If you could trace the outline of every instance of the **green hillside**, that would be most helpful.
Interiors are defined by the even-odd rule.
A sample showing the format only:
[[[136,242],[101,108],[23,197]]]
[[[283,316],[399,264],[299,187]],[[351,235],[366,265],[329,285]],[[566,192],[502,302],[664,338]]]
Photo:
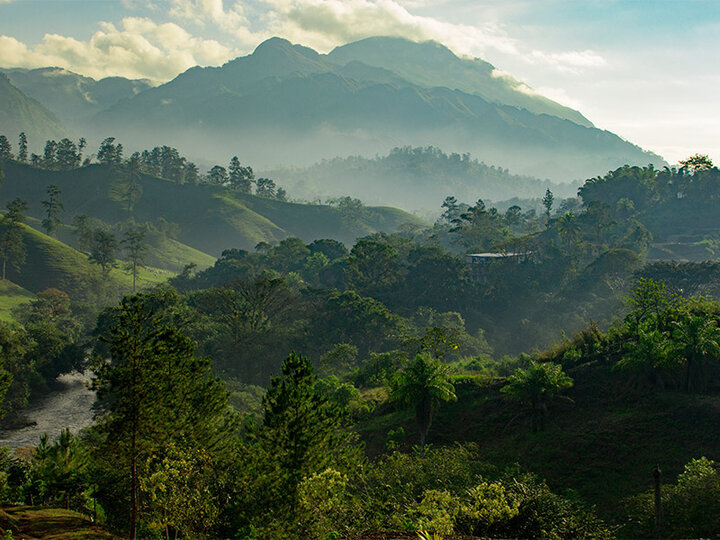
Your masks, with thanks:
[[[35,298],[34,294],[19,286],[9,281],[4,281],[0,280],[0,320],[6,321],[10,321],[14,320],[12,312],[16,308],[22,305],[30,302]]]
[[[568,371],[576,383],[567,396],[573,401],[559,401],[553,404],[545,431],[532,433],[529,416],[521,406],[509,402],[499,390],[505,383],[504,377],[494,380],[460,375],[455,383],[459,401],[442,405],[437,412],[428,442],[434,446],[452,445],[461,442],[474,442],[479,446],[479,459],[499,467],[518,465],[545,477],[554,491],[573,490],[585,501],[598,507],[602,514],[613,522],[623,515],[622,499],[647,490],[652,486],[651,468],[658,463],[670,483],[689,460],[704,456],[714,460],[720,458],[720,447],[714,429],[720,419],[720,396],[633,389],[620,383],[621,375],[611,372],[610,366],[587,365]],[[417,443],[417,432],[413,417],[388,404],[377,409],[379,413],[359,426],[371,454],[384,453],[389,431],[404,428],[406,449]]]
[[[91,264],[85,254],[25,224],[23,240],[26,248],[26,260],[19,272],[8,265],[7,270],[7,279],[25,289],[36,293],[49,288],[57,288],[66,292],[73,298],[81,299],[99,295],[108,295],[113,296],[130,293],[132,289],[132,275],[121,267],[112,270],[108,278],[104,280],[98,267]],[[137,287],[140,288],[162,282],[172,276],[170,272],[146,267],[138,275]]]
[[[366,208],[358,215],[349,216],[336,207],[281,202],[233,192],[218,186],[179,184],[144,175],[139,182],[142,192],[130,213],[122,194],[126,184],[120,173],[108,166],[94,165],[70,171],[48,171],[8,162],[4,166],[5,178],[0,189],[0,204],[4,204],[18,196],[28,201],[29,215],[37,219],[43,219],[42,201],[46,198],[46,186],[53,184],[59,186],[65,210],[61,217],[65,223],[70,223],[74,215],[86,214],[109,224],[124,222],[131,218],[138,223],[155,222],[160,218],[179,226],[180,231],[176,239],[160,249],[155,264],[176,270],[180,264],[194,262],[200,266],[212,264],[212,257],[229,248],[252,249],[259,242],[275,242],[290,236],[296,236],[308,242],[318,238],[332,238],[351,244],[356,238],[376,231],[393,232],[406,223],[422,223],[419,219],[400,210],[388,208]]]

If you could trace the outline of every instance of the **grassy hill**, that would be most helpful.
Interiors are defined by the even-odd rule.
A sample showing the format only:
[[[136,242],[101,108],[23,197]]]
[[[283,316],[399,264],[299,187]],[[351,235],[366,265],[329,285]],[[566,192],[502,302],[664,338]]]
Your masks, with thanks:
[[[11,282],[0,280],[0,320],[7,321],[13,321],[14,319],[12,312],[17,307],[30,302],[35,298],[34,294],[19,286]]]
[[[179,184],[144,175],[139,181],[142,193],[130,213],[122,196],[126,182],[118,172],[108,166],[94,165],[70,171],[48,171],[10,162],[4,165],[5,178],[0,189],[0,204],[4,205],[17,196],[29,201],[29,215],[37,219],[44,218],[41,201],[45,199],[47,186],[53,184],[59,186],[65,210],[61,217],[68,224],[76,214],[86,214],[109,224],[115,224],[132,219],[139,223],[157,222],[159,218],[178,225],[181,230],[175,240],[158,247],[158,265],[176,270],[179,263],[195,262],[200,266],[207,266],[226,248],[252,249],[259,242],[275,242],[290,236],[296,236],[308,242],[318,238],[332,238],[351,244],[356,238],[376,231],[393,232],[406,223],[420,224],[420,219],[400,210],[389,208],[367,208],[359,215],[350,217],[335,207],[282,202],[231,192],[219,186]],[[65,233],[64,239],[69,241],[73,238]]]
[[[36,293],[51,287],[60,289],[77,299],[85,299],[89,296],[128,294],[132,289],[132,275],[121,267],[112,270],[108,278],[103,278],[99,268],[89,262],[87,255],[56,239],[52,238],[25,224],[23,238],[26,249],[26,260],[19,272],[8,265],[7,278],[24,289]],[[137,282],[139,288],[150,286],[164,281],[173,275],[170,271],[146,268],[140,271]]]

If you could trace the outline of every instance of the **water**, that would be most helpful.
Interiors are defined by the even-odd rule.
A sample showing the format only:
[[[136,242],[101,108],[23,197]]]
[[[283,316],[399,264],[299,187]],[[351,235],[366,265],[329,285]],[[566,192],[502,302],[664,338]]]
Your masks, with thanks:
[[[51,441],[56,438],[67,426],[74,433],[93,424],[93,415],[92,406],[95,400],[95,394],[86,386],[90,379],[90,373],[84,373],[74,372],[69,374],[62,375],[57,379],[58,387],[34,403],[23,411],[23,415],[30,421],[36,424],[17,429],[6,430],[0,431],[0,445],[13,448],[33,446],[37,445],[42,434],[47,432]]]

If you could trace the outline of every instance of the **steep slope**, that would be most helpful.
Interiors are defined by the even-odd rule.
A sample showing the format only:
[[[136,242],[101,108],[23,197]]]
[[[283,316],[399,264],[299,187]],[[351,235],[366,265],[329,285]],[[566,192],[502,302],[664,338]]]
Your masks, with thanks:
[[[131,80],[120,77],[110,77],[97,80],[77,74],[61,68],[49,67],[29,70],[20,68],[1,69],[7,76],[11,83],[27,95],[43,104],[68,125],[77,128],[83,125],[83,121],[93,114],[114,104],[123,99],[131,97],[152,87],[148,80]]]
[[[128,272],[121,269],[112,270],[108,278],[103,278],[98,267],[91,264],[85,254],[56,239],[52,238],[29,226],[23,225],[23,240],[26,251],[26,261],[18,271],[8,265],[7,270],[7,278],[24,289],[36,293],[52,287],[66,291],[73,299],[86,299],[91,296],[108,295],[115,297],[120,294],[130,293],[132,288],[132,277]],[[138,277],[137,287],[141,288],[165,280],[173,274],[152,269],[145,269]]]
[[[0,119],[0,134],[7,135],[16,151],[15,142],[19,133],[24,131],[30,140],[43,141],[47,139],[61,138],[69,133],[57,117],[36,100],[27,96],[12,84],[6,75],[0,73]]]
[[[142,194],[130,213],[122,197],[125,182],[118,172],[106,166],[95,165],[70,171],[47,171],[10,162],[4,165],[5,180],[0,187],[0,205],[16,197],[21,197],[29,202],[29,215],[39,219],[43,217],[42,200],[46,198],[46,186],[53,184],[60,188],[65,209],[61,219],[69,223],[75,214],[86,214],[110,224],[127,221],[130,217],[139,223],[156,222],[160,218],[179,225],[180,231],[176,241],[210,255],[219,255],[224,249],[237,248],[252,249],[259,241],[274,242],[289,236],[297,236],[309,242],[317,238],[333,238],[350,243],[360,236],[379,231],[392,232],[405,223],[420,223],[417,218],[400,210],[381,208],[367,208],[361,217],[350,219],[335,207],[289,203],[234,193],[217,186],[203,185],[180,185],[145,175],[140,180]],[[169,255],[174,270],[178,263]],[[189,261],[180,261],[181,265]]]
[[[594,129],[581,115],[557,108],[558,117],[545,113],[552,108],[543,100],[525,103],[544,114],[539,114],[518,106],[526,94],[512,89],[511,84],[487,74],[489,65],[460,60],[446,49],[430,44],[399,43],[414,52],[414,64],[402,72],[408,77],[421,80],[425,47],[431,47],[437,57],[454,57],[452,84],[465,90],[433,85],[441,80],[440,59],[432,62],[421,85],[383,67],[370,66],[355,59],[363,57],[356,49],[350,62],[339,66],[342,51],[323,57],[312,50],[275,38],[260,45],[252,55],[234,60],[220,68],[192,68],[168,83],[121,102],[94,117],[98,135],[111,133],[139,145],[171,144],[191,155],[224,161],[228,155],[238,154],[257,165],[304,164],[339,155],[372,155],[401,145],[438,146],[450,151],[468,152],[491,164],[513,163],[515,172],[561,180],[585,178],[625,163],[661,164],[665,162],[609,132]],[[497,102],[502,98],[512,102],[508,105]]]
[[[9,281],[4,281],[0,280],[0,320],[7,321],[14,321],[13,310],[21,305],[29,303],[37,297],[34,294],[19,286]]]
[[[491,102],[520,107],[537,114],[547,114],[571,121],[586,127],[592,127],[592,123],[579,112],[559,104],[534,92],[527,86],[508,75],[500,73],[494,66],[478,58],[472,59],[461,59],[444,46],[436,42],[414,43],[403,38],[387,37],[373,37],[338,47],[326,56],[329,60],[344,65],[352,61],[357,61],[389,70],[411,82],[426,87],[435,87],[442,86],[477,95]]]

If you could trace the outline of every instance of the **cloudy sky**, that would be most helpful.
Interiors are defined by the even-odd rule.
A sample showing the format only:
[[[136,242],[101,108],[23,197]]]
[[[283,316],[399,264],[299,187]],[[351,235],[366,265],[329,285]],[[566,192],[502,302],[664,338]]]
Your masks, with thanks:
[[[659,153],[672,162],[699,151],[720,162],[720,0],[223,0],[0,0],[0,67],[37,67],[54,65],[97,78],[110,75],[149,78],[161,83],[194,65],[219,65],[234,57],[250,53],[261,40],[277,35],[326,53],[335,46],[373,35],[395,35],[417,40],[434,39],[452,48],[457,54],[483,58],[551,98],[580,110],[599,127],[608,129],[645,148]]]

